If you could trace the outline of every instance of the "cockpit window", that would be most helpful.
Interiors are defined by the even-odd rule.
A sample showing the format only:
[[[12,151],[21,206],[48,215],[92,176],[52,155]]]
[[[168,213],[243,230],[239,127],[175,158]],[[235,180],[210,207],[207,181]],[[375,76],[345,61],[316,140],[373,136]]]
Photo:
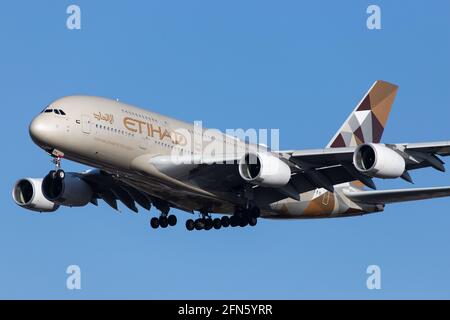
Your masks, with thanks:
[[[54,113],[58,115],[66,116],[66,114],[63,110],[59,109],[46,109],[41,112],[43,113]]]

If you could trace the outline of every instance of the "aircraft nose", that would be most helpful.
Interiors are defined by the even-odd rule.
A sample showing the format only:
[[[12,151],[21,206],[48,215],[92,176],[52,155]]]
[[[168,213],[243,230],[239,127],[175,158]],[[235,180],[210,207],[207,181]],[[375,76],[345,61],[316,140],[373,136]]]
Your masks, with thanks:
[[[32,121],[29,126],[29,133],[32,139],[36,144],[41,145],[45,144],[49,137],[49,129],[48,125],[41,115],[40,115],[35,118]]]

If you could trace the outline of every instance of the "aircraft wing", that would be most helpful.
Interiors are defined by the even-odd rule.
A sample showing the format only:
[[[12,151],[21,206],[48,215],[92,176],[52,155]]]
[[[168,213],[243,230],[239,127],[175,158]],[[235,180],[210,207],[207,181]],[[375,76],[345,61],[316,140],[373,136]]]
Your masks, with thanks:
[[[140,172],[152,174],[163,174],[174,181],[154,181],[152,185],[158,193],[156,198],[151,196],[146,190],[145,185],[140,185],[141,181],[128,180],[122,177],[116,179],[112,174],[95,171],[89,174],[83,174],[82,178],[92,186],[98,199],[104,199],[112,208],[117,209],[117,200],[122,202],[133,211],[137,211],[136,203],[147,209],[151,203],[158,203],[158,197],[169,200],[170,205],[191,212],[180,206],[187,201],[196,199],[200,201],[225,201],[231,204],[238,202],[239,192],[247,183],[240,177],[238,169],[238,162],[243,155],[205,159],[200,163],[196,161],[191,162],[182,161],[178,165],[167,156],[153,157],[144,155],[135,160],[132,165],[132,169],[136,169]],[[289,197],[298,200],[301,193],[320,188],[324,188],[330,191],[334,191],[333,185],[358,180],[371,188],[376,189],[372,179],[356,170],[352,163],[355,147],[332,148],[278,152],[279,156],[291,167],[292,173],[291,181],[285,186],[280,188],[273,188],[249,185],[254,188],[255,199],[258,203],[267,204]],[[450,155],[450,142],[443,142],[391,144],[387,146],[395,150],[404,157],[406,164],[406,171],[430,166],[444,172],[443,161],[437,157]]]
[[[148,179],[144,179],[145,183],[141,180],[123,176],[118,177],[115,175],[102,170],[95,169],[80,173],[75,174],[90,186],[93,192],[93,196],[90,202],[95,205],[98,205],[98,199],[102,199],[113,209],[118,210],[118,201],[122,202],[126,207],[135,212],[138,212],[138,205],[147,210],[154,206],[162,211],[169,210],[168,206],[192,213],[191,202],[206,200],[204,196],[183,190],[177,190],[153,180],[150,185]]]
[[[342,148],[328,148],[322,149],[300,150],[281,151],[280,153],[288,155],[294,161],[302,162],[320,165],[334,165],[339,164],[342,162],[351,162],[356,147],[344,147]],[[415,164],[421,163],[421,167],[431,166],[431,164],[426,162],[430,157],[438,155],[441,156],[446,156],[450,155],[450,141],[440,141],[438,142],[412,143],[387,144],[387,146],[406,154],[411,162],[415,162]],[[407,170],[417,168],[417,166],[412,165],[412,163],[407,164]],[[415,155],[417,159],[413,159]]]
[[[111,207],[116,210],[118,210],[117,200],[121,201],[124,205],[134,212],[139,212],[136,206],[136,202],[145,209],[149,210],[151,206],[151,201],[146,195],[130,186],[114,178],[114,176],[99,170],[89,170],[85,172],[77,174],[77,176],[90,185],[93,191],[93,195],[91,203],[98,206],[97,199],[102,199]]]
[[[194,194],[202,190],[210,192],[223,200],[234,203],[239,196],[239,192],[246,184],[254,189],[255,200],[261,204],[268,204],[287,197],[299,200],[299,194],[318,188],[324,188],[332,192],[337,184],[359,180],[371,189],[376,189],[372,178],[357,171],[353,164],[353,155],[356,147],[343,147],[308,150],[284,151],[278,153],[282,160],[290,165],[292,173],[291,181],[284,187],[274,188],[250,185],[239,176],[238,163],[242,155],[224,156],[204,159],[199,163],[198,158],[191,162],[181,158],[179,163],[174,163],[174,159],[168,156],[157,156],[143,155],[134,161],[132,167],[143,173],[161,173],[173,179],[173,183],[185,182],[178,187],[184,188],[189,185],[197,189],[191,190]],[[429,143],[416,143],[390,144],[386,146],[397,151],[405,159],[407,171],[430,166],[444,172],[443,161],[437,157],[450,155],[450,142],[431,142]],[[411,181],[409,174],[404,179]],[[168,190],[166,194],[173,192]]]
[[[434,198],[445,197],[450,196],[450,187],[448,186],[446,187],[420,188],[408,189],[401,189],[373,191],[358,191],[354,192],[344,191],[344,193],[347,197],[356,202],[360,202],[368,204],[385,204],[390,203],[410,201],[427,199]]]
[[[242,199],[242,195],[238,194],[246,187],[253,188],[255,200],[260,204],[268,204],[288,197],[298,200],[301,193],[323,187],[329,190],[333,190],[333,185],[341,183],[356,180],[341,165],[328,165],[315,167],[313,171],[300,169],[296,164],[283,157],[280,158],[291,167],[292,175],[291,180],[286,186],[280,187],[268,187],[256,186],[245,181],[241,177],[239,173],[238,166],[239,161],[243,155],[224,156],[220,156],[211,158],[203,158],[201,162],[196,159],[187,158],[177,164],[177,160],[168,156],[158,156],[144,155],[139,157],[133,161],[132,168],[144,173],[153,174],[163,174],[177,181],[182,181],[203,190],[211,191],[222,199],[234,203],[238,198]]]
[[[332,148],[305,150],[280,151],[281,154],[290,161],[296,164],[305,171],[323,171],[325,178],[331,178],[328,173],[332,174],[330,167],[336,172],[340,171],[341,180],[353,181],[351,180],[359,180],[371,188],[376,189],[371,178],[357,171],[353,165],[353,157],[356,147],[343,147],[341,148]],[[402,156],[405,160],[406,166],[406,171],[411,170],[428,167],[432,167],[437,170],[445,172],[444,163],[438,156],[446,156],[450,155],[450,141],[441,141],[439,142],[412,143],[386,144],[386,146],[394,150]],[[411,182],[410,176],[406,173],[403,178]]]

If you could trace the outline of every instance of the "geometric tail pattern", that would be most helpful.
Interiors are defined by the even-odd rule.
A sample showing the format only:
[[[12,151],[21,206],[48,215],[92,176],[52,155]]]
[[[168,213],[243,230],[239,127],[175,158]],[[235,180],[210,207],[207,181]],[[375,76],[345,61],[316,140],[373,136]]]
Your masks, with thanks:
[[[397,92],[398,86],[380,80],[375,82],[361,101],[329,143],[326,148],[350,147],[359,145],[365,143],[379,143],[386,125],[393,102]]]

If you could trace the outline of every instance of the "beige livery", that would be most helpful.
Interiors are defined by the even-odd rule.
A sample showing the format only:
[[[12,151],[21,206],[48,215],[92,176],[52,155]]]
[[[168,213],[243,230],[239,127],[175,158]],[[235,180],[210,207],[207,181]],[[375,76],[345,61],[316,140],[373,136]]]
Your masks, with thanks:
[[[138,212],[137,204],[148,210],[153,206],[159,210],[160,215],[149,220],[152,228],[175,226],[178,217],[169,213],[171,207],[197,215],[196,219],[186,219],[187,230],[205,230],[235,227],[255,226],[259,218],[286,219],[345,217],[383,211],[386,204],[390,203],[449,196],[450,187],[403,189],[377,191],[373,178],[390,179],[400,178],[412,183],[409,171],[430,166],[440,171],[445,171],[441,157],[450,155],[450,142],[384,144],[381,140],[398,87],[383,81],[376,81],[329,143],[325,149],[275,151],[261,145],[248,143],[215,130],[210,130],[121,102],[104,98],[88,96],[69,96],[54,101],[32,120],[29,129],[32,140],[53,157],[55,169],[43,178],[26,178],[16,181],[12,191],[13,200],[20,206],[38,212],[53,212],[61,206],[80,207],[90,204],[97,205],[100,198],[117,211],[119,201],[131,210]],[[85,172],[64,172],[61,167],[61,159],[67,159],[96,168]],[[212,214],[222,214],[213,219]]]

